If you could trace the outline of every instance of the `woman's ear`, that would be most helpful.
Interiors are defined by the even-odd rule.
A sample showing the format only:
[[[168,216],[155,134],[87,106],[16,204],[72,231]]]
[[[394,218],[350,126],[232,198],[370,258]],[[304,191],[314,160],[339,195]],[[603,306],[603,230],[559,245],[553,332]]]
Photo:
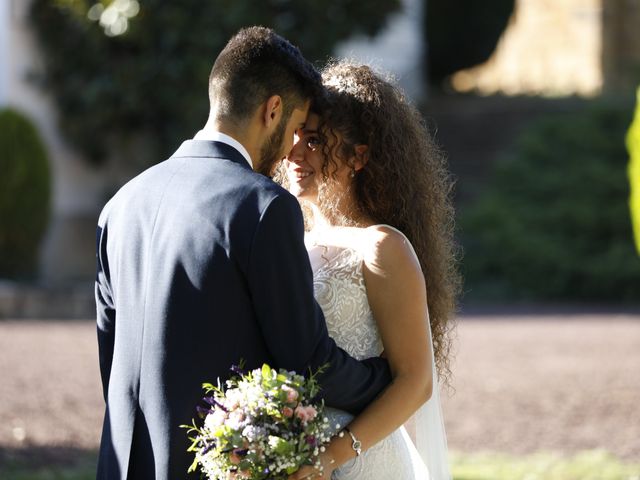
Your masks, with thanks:
[[[369,156],[368,151],[368,145],[359,144],[354,147],[355,155],[353,161],[353,167],[355,171],[361,170],[367,164]]]

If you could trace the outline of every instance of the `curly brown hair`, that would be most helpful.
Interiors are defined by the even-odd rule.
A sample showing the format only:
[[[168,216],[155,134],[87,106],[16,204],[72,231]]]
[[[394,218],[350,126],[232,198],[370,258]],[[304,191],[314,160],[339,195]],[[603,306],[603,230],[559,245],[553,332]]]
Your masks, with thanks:
[[[329,182],[339,163],[354,157],[356,145],[367,145],[368,160],[365,167],[354,173],[352,192],[355,211],[350,212],[338,211],[339,200],[335,199],[335,191],[319,192],[320,208],[334,224],[359,225],[358,218],[366,218],[378,224],[387,224],[399,229],[408,237],[416,252],[425,278],[436,366],[441,379],[448,385],[451,374],[450,360],[457,297],[461,283],[457,268],[457,249],[454,239],[454,211],[451,199],[453,183],[444,154],[434,141],[421,114],[406,99],[398,87],[365,65],[358,65],[344,60],[328,64],[322,71],[323,83],[327,90],[327,109],[323,111],[320,129],[324,156],[323,177]]]

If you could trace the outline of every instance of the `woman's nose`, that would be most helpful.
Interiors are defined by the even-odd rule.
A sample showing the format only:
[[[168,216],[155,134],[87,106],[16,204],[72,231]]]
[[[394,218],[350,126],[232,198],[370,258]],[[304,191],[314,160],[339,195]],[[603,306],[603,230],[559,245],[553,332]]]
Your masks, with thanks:
[[[304,159],[304,139],[295,135],[294,137],[294,141],[292,149],[286,157],[286,161],[287,160],[294,163],[298,163]]]

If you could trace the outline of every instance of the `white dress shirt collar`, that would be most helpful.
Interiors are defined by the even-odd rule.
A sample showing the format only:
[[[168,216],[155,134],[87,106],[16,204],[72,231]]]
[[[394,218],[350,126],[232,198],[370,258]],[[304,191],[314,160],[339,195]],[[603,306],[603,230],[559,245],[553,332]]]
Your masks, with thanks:
[[[212,131],[201,130],[194,136],[194,140],[200,140],[215,141],[219,142],[224,143],[234,148],[240,152],[246,160],[253,169],[253,164],[250,156],[247,150],[242,144],[232,137],[219,131],[211,130]]]

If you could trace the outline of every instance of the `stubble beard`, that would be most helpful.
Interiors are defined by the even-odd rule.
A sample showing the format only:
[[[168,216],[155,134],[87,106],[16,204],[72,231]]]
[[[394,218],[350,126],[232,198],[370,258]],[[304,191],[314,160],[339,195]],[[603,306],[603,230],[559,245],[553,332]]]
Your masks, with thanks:
[[[283,156],[282,150],[285,131],[289,119],[283,116],[276,129],[270,137],[265,142],[262,146],[260,152],[260,161],[256,171],[268,177],[272,177],[277,163],[282,160]]]

